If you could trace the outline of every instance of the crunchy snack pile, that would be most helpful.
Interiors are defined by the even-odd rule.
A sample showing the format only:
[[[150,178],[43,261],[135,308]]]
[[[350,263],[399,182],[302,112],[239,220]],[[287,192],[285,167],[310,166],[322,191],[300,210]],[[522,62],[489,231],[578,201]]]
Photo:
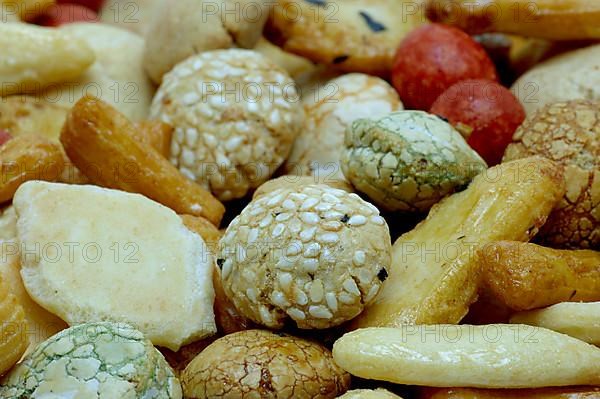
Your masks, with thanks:
[[[0,0],[0,399],[600,399],[600,0]]]

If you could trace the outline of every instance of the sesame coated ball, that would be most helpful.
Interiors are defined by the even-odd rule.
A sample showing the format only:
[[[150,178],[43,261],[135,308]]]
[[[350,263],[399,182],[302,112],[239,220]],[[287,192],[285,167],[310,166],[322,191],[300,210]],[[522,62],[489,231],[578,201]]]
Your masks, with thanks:
[[[228,49],[205,52],[191,57],[180,63],[170,72],[166,74],[151,107],[151,117],[172,125],[174,130],[171,146],[170,160],[182,173],[207,188],[221,200],[225,201],[244,197],[248,192],[266,181],[288,156],[293,141],[304,125],[304,114],[294,83],[286,72],[257,52],[238,49]]]
[[[224,290],[240,313],[254,321],[270,328],[281,328],[289,317],[302,329],[321,329],[336,326],[357,316],[375,299],[388,275],[391,258],[391,244],[388,226],[375,207],[354,194],[324,185],[308,185],[277,189],[254,200],[233,220],[220,242],[220,252],[217,262],[221,268]]]

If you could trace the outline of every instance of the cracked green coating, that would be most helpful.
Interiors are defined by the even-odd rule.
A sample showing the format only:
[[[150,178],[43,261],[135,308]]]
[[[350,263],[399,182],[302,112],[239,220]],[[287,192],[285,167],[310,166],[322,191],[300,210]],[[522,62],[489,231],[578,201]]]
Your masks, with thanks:
[[[436,116],[420,111],[402,111],[392,113],[378,120],[366,119],[358,119],[346,130],[345,145],[341,160],[343,173],[357,189],[367,195],[381,208],[390,211],[424,212],[444,197],[465,186],[478,174],[487,168],[485,161],[469,146],[460,134],[448,123]]]
[[[181,387],[173,372],[163,357],[141,333],[128,325],[104,322],[82,324],[62,331],[42,343],[17,366],[13,370],[2,383],[0,390],[0,397],[6,399],[42,398],[47,399],[70,398],[75,399],[138,399],[177,399],[182,397]]]

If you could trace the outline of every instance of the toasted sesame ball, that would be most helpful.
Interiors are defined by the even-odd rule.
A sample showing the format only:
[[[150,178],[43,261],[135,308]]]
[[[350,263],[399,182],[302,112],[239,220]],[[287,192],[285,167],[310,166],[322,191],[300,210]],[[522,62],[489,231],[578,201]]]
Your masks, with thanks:
[[[478,174],[487,168],[485,161],[469,146],[457,130],[448,123],[437,116],[420,111],[399,111],[377,119],[358,119],[347,129],[344,143],[345,147],[341,154],[341,163],[344,174],[356,189],[364,193],[381,208],[390,211],[423,212],[446,196],[466,185]]]
[[[402,110],[403,106],[396,91],[386,82],[380,78],[358,73],[351,73],[331,80],[321,85],[319,90],[309,94],[303,99],[303,103],[307,118],[306,127],[298,137],[295,142],[289,157],[285,164],[286,171],[291,174],[302,175],[311,175],[323,180],[330,181],[336,179],[345,180],[339,164],[341,150],[343,147],[345,130],[356,118],[375,117],[380,117],[397,110]]]
[[[220,253],[218,258],[222,260],[223,289],[240,313],[259,324],[272,328],[281,328],[289,317],[302,329],[321,329],[336,326],[355,317],[375,299],[388,274],[391,261],[391,243],[388,227],[376,208],[356,195],[324,185],[308,185],[300,187],[285,187],[267,193],[252,201],[230,224],[220,242]]]
[[[238,49],[228,49],[205,52],[191,57],[180,63],[170,72],[166,74],[151,106],[151,118],[159,119],[175,127],[171,145],[171,161],[185,175],[208,188],[221,200],[230,200],[242,197],[268,179],[289,154],[293,141],[304,125],[304,115],[294,83],[287,73],[257,52]]]
[[[539,154],[564,166],[564,176],[567,189],[564,197],[553,211],[540,231],[538,236],[542,242],[555,247],[600,249],[600,101],[575,100],[566,102],[559,102],[547,105],[528,117],[515,133],[512,144],[508,146],[503,158],[503,162]]]
[[[253,199],[257,199],[258,197],[280,188],[287,188],[300,187],[312,184],[325,184],[333,188],[339,189],[350,193],[354,191],[352,185],[344,179],[342,180],[325,178],[318,176],[283,175],[279,177],[269,180],[256,189],[253,195]]]

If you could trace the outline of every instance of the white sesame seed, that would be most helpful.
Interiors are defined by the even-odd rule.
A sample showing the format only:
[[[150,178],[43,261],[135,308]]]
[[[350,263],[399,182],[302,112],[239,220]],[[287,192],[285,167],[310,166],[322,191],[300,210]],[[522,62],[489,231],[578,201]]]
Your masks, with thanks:
[[[342,203],[338,203],[340,204],[335,204],[333,207],[335,210],[344,214],[348,214],[352,213],[352,209],[348,206]]]
[[[272,232],[272,237],[274,238],[278,237],[284,232],[285,228],[285,224],[281,223],[280,223],[276,225]]]
[[[218,142],[215,136],[211,134],[207,133],[204,133],[203,135],[204,141],[209,148],[213,149],[217,146]]]
[[[239,136],[235,136],[226,141],[224,146],[227,151],[232,152],[233,152],[239,148],[242,143],[244,139],[243,137]]]
[[[297,288],[295,290],[295,302],[299,305],[303,306],[307,304],[308,302],[308,296],[301,290]]]
[[[302,264],[303,268],[304,271],[308,273],[312,273],[316,272],[319,266],[319,262],[317,259],[311,258],[309,259],[304,259]]]
[[[357,286],[354,280],[349,278],[344,281],[342,285],[345,291],[346,290],[348,293],[353,294],[359,296],[361,295],[360,291]]]
[[[200,100],[200,96],[195,92],[189,92],[184,94],[181,98],[184,105],[192,105],[196,103]]]
[[[276,216],[275,220],[279,222],[283,222],[286,221],[292,217],[292,214],[290,213],[281,213]]]
[[[196,110],[203,116],[208,119],[213,118],[215,115],[215,111],[214,113],[213,109],[208,106],[202,104],[198,104],[197,106],[196,104]]]
[[[314,225],[318,223],[320,219],[319,220],[319,216],[316,213],[312,212],[304,212],[300,213],[300,219],[305,223],[310,225]]]
[[[355,250],[353,257],[353,261],[354,265],[359,266],[360,266],[364,265],[366,260],[366,256],[365,252],[361,250],[357,250],[356,252]]]
[[[254,303],[258,302],[257,301],[257,295],[256,291],[252,288],[248,288],[246,291],[246,295],[249,300]]]
[[[356,301],[356,297],[354,297],[348,294],[348,293],[343,292],[339,294],[339,302],[340,302],[347,305],[352,304]]]
[[[319,204],[315,206],[315,210],[320,212],[324,212],[328,211],[332,208],[332,204],[331,203],[321,202]]]
[[[375,206],[372,204],[368,202],[364,202],[369,209],[374,213],[378,215],[379,213],[379,209]]]
[[[297,218],[294,218],[289,221],[288,222],[288,227],[291,232],[295,234],[299,233],[302,229],[303,225],[301,221]]]
[[[336,297],[334,293],[329,292],[325,294],[325,297],[327,305],[333,312],[336,312],[338,309],[338,305]]]
[[[360,269],[357,275],[358,278],[361,284],[366,285],[370,283],[373,277],[373,276],[370,270],[365,268],[361,268],[363,269]]]
[[[302,245],[300,242],[294,241],[289,244],[286,250],[286,255],[289,256],[294,256],[298,255],[301,251],[302,249]]]
[[[222,279],[226,279],[230,274],[232,270],[233,266],[233,262],[229,259],[226,259],[222,266],[222,271],[221,275]]]
[[[290,210],[294,210],[296,209],[296,205],[295,202],[290,199],[286,199],[282,204],[282,207],[285,209]]]
[[[278,110],[273,110],[275,111],[271,112],[269,120],[272,125],[276,125],[280,123],[281,121],[281,116]]]
[[[278,277],[279,284],[281,288],[285,291],[287,291],[290,289],[293,277],[290,273],[280,273]]]
[[[286,298],[284,294],[280,291],[273,291],[271,294],[271,301],[273,305],[280,307],[285,307],[289,306],[289,303]]]
[[[281,202],[283,198],[283,194],[277,194],[268,200],[267,205],[267,206],[272,207],[277,205]]]
[[[313,186],[308,186],[303,189],[303,192],[311,196],[317,197],[321,195],[322,193],[322,191]]]
[[[303,203],[300,208],[303,211],[307,211],[309,210],[317,204],[319,203],[319,200],[318,199],[313,197],[308,197]]]
[[[199,71],[203,66],[203,61],[198,59],[199,60],[195,60],[192,64],[192,68],[196,71]]]
[[[316,280],[312,282],[312,283],[309,290],[309,296],[312,302],[314,303],[318,303],[322,301],[324,296],[324,289],[321,280]]]
[[[257,103],[253,101],[248,101],[246,106],[249,112],[253,113],[257,113],[260,111]],[[254,98],[256,97],[251,97]]]
[[[303,256],[307,258],[315,258],[319,256],[319,251],[320,253],[321,248],[320,244],[316,242],[313,242],[305,246]]]
[[[257,239],[259,234],[259,230],[260,229],[254,228],[249,231],[247,239],[248,244],[252,244],[252,243],[256,242]]]
[[[277,268],[282,270],[289,271],[293,270],[294,268],[295,263],[295,259],[290,259],[285,256],[283,256],[277,261],[276,266]]]
[[[317,230],[316,226],[302,230],[300,233],[300,237],[301,241],[306,243],[307,242],[313,239]]]
[[[250,209],[249,214],[252,216],[256,216],[264,212],[264,208],[260,206],[255,205]]]
[[[250,130],[250,128],[247,122],[243,121],[239,121],[235,123],[235,130],[242,133],[248,133]]]
[[[179,143],[174,140],[172,141],[171,142],[171,155],[173,155],[177,156],[181,150],[181,148],[179,145]]]
[[[264,228],[268,226],[272,223],[273,219],[272,215],[269,212],[259,223],[259,227]]]
[[[348,220],[348,224],[352,226],[361,226],[365,224],[366,224],[367,220],[363,215],[354,215]]]
[[[335,196],[337,197],[346,195],[347,194],[345,191],[338,189],[330,187],[328,187],[324,189],[325,192]]]
[[[227,156],[223,153],[220,151],[215,151],[214,156],[215,154],[215,160],[218,164],[218,166],[227,168],[227,167],[231,166],[231,162]]]
[[[183,148],[183,150],[181,156],[182,164],[188,167],[192,167],[194,165],[195,161],[195,157],[193,152],[187,148]]]
[[[289,198],[302,202],[306,200],[308,198],[307,195],[300,193],[291,193],[289,196]]]
[[[246,249],[240,245],[237,245],[236,248],[236,261],[239,263],[243,263],[246,259],[247,258]]]
[[[339,235],[335,233],[326,233],[319,235],[317,238],[318,241],[323,243],[330,244],[337,243],[339,240]]]
[[[176,141],[179,143],[183,143],[185,136],[185,132],[184,130],[180,128],[176,128],[175,130],[174,137],[175,141]]]
[[[330,232],[336,232],[342,229],[342,223],[338,221],[328,221],[324,223],[323,222],[322,227],[323,229]]]
[[[372,222],[377,225],[385,225],[385,220],[380,216],[373,216],[370,218],[371,222]]]
[[[333,315],[330,310],[323,306],[319,305],[320,306],[310,306],[309,309],[309,314],[313,317],[321,319],[330,319],[334,316]]]
[[[192,128],[188,128],[185,132],[185,140],[187,145],[191,147],[195,147],[198,139],[198,132],[196,129]]]
[[[379,285],[375,285],[371,287],[371,288],[365,299],[365,303],[369,303],[370,302],[375,298],[379,291],[380,286]]]
[[[273,321],[272,315],[270,314],[268,309],[266,306],[262,305],[259,308],[259,310],[260,316],[264,324],[271,324]]]
[[[290,308],[285,312],[294,320],[305,320],[306,317],[304,312],[299,309],[295,308]]]
[[[335,204],[340,202],[340,199],[333,195],[329,193],[325,193],[321,197],[323,201]]]
[[[338,220],[342,218],[343,216],[343,214],[339,212],[331,210],[324,213],[323,216],[324,218],[329,220],[333,219]]]

